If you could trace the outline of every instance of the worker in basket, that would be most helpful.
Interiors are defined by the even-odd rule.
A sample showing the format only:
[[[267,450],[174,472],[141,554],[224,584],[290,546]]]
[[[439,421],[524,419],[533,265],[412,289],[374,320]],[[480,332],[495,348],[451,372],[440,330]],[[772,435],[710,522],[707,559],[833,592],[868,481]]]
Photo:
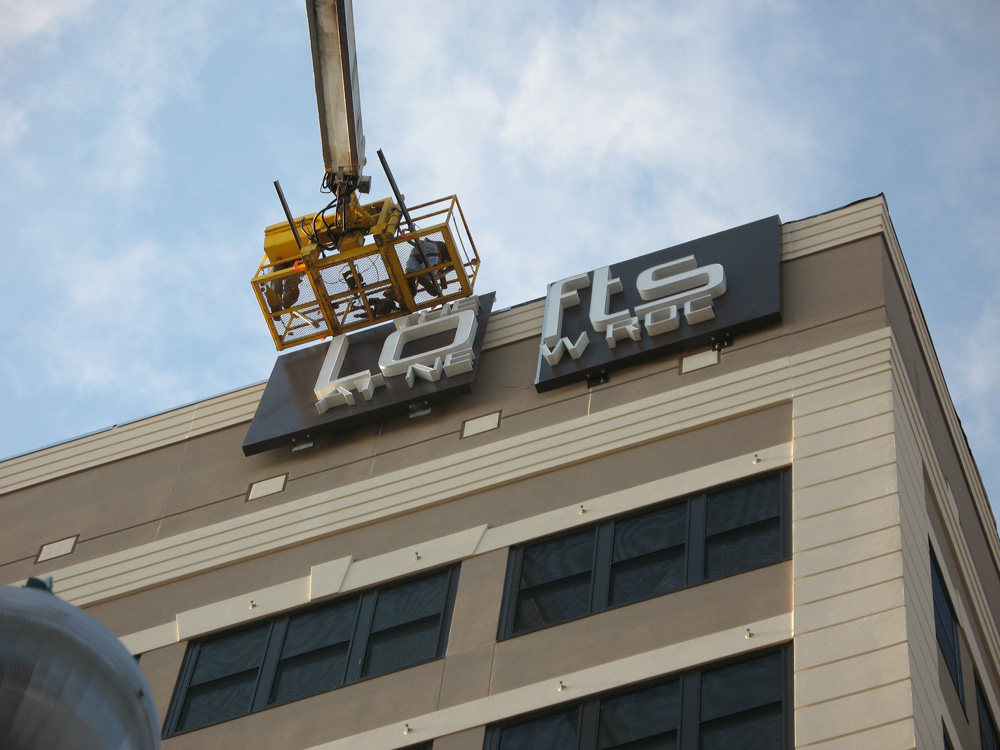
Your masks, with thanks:
[[[405,265],[404,270],[407,276],[422,269],[432,267],[451,260],[447,246],[444,242],[421,238],[416,240],[409,240],[413,246]],[[417,296],[417,282],[429,294],[434,297],[442,296],[440,291],[447,288],[447,269],[441,268],[433,275],[428,273],[406,279],[412,296]]]

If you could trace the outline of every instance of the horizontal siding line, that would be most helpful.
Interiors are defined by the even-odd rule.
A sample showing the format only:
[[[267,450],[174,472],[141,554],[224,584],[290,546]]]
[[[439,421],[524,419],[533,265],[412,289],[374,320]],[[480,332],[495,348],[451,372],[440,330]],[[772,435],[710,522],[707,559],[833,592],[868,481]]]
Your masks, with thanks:
[[[873,649],[855,653],[848,656],[841,657],[815,665],[793,670],[793,675],[803,674],[830,666],[862,657],[869,656],[891,649],[896,648],[902,645],[907,645],[907,640],[905,639]]]
[[[795,711],[811,708],[828,704],[848,698],[890,688],[911,681],[909,676],[883,683],[874,687],[868,688],[861,690],[845,693],[826,699],[807,704],[796,704]],[[830,737],[827,741],[840,737],[846,735],[839,735],[836,737]]]
[[[852,737],[859,737],[860,741],[864,734],[880,729],[897,725],[904,725],[910,723],[914,717],[904,717],[904,718],[870,726],[856,731],[850,732],[835,736],[829,737],[814,743],[802,744],[795,744],[796,750],[804,750],[805,748],[816,747],[822,748],[823,744]],[[869,747],[862,742],[855,746],[860,749]]]
[[[857,507],[868,503],[872,503],[894,497],[898,494],[893,491],[873,497],[865,497],[850,503],[807,515],[794,516],[792,520],[793,524],[811,520]],[[814,547],[797,548],[797,552],[817,549],[834,544],[860,538],[869,534],[887,530],[898,527],[900,523],[893,523],[888,526],[867,530],[861,534],[843,537],[834,542],[828,543]]]
[[[887,360],[885,363],[874,365],[864,370],[850,371],[843,374],[830,377],[821,381],[805,382],[796,382],[796,396],[813,400],[824,395],[824,391],[831,391],[837,388],[860,381],[870,379],[874,381],[881,375],[887,375],[891,370],[891,365]],[[810,410],[806,402],[796,414],[796,418],[812,415],[830,409],[829,405]],[[889,392],[891,388],[885,387],[884,389],[868,395],[875,395]],[[838,406],[843,402],[837,401]]]
[[[812,419],[821,415],[827,415],[838,410],[851,410],[855,408],[860,408],[867,402],[885,400],[886,393],[860,397],[853,401],[839,403],[823,410],[806,415],[798,415],[793,418],[793,433],[795,440],[816,435],[836,429],[841,429],[855,422],[844,422],[834,423],[826,427],[812,428],[808,431],[801,431],[796,424],[805,420]],[[891,403],[883,407],[879,406],[877,411],[865,412],[865,416],[853,421],[860,421],[893,413],[894,409]]]
[[[844,625],[863,621],[880,615],[884,615],[899,611],[898,619],[905,621],[905,609],[904,605],[896,605],[886,609],[870,612],[861,616],[826,624],[820,627],[813,628],[809,630],[799,630],[796,626],[795,633],[796,638],[802,635],[812,635]],[[793,623],[794,621],[794,607],[793,609]]]
[[[796,445],[796,460],[803,460],[809,458],[816,458],[828,453],[846,448],[850,448],[868,442],[895,435],[891,426],[887,429],[875,429],[869,434],[819,449],[814,452],[802,452],[799,442],[805,438],[797,435],[795,439]],[[806,437],[813,437],[829,432],[838,431],[847,431],[866,422],[884,418],[886,414],[879,414],[869,418],[843,424]]]
[[[872,467],[867,467],[856,472],[845,473],[833,478],[809,484],[793,486],[793,493],[803,490],[817,487],[850,477],[859,476],[870,471],[873,471],[896,465],[895,461],[889,461]],[[891,494],[898,494],[894,490]],[[809,458],[816,458],[816,456],[812,456]],[[794,480],[794,469],[793,471],[793,482]]]
[[[903,582],[903,576],[900,574],[861,586],[817,599],[813,599],[806,602],[798,603],[793,603],[793,611],[823,603],[878,587],[888,583]],[[793,590],[793,601],[794,599],[794,588]]]
[[[793,583],[797,583],[801,581],[807,581],[818,576],[843,570],[894,555],[901,554],[901,549],[896,549],[890,551],[842,565],[829,568],[825,570],[796,577],[793,570]],[[869,536],[867,534],[860,536]]]

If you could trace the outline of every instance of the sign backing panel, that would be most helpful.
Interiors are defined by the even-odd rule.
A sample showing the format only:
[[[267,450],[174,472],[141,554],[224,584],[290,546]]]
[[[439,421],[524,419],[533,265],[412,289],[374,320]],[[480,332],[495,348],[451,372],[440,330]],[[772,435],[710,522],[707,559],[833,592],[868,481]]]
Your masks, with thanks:
[[[588,286],[577,289],[579,303],[563,307],[561,336],[575,343],[584,332],[590,341],[577,360],[567,353],[553,366],[540,351],[535,382],[536,391],[542,392],[684,350],[709,346],[715,338],[728,334],[734,335],[777,323],[781,321],[780,217],[774,216],[615,264],[610,266],[610,278],[620,280],[621,290],[611,294],[607,312],[632,310],[651,301],[641,297],[635,282],[644,271],[691,255],[700,269],[717,263],[725,270],[726,291],[710,301],[714,318],[691,324],[681,310],[677,329],[651,336],[640,318],[641,335],[638,340],[627,338],[615,342],[614,349],[607,345],[604,334],[595,331],[590,319],[592,295],[595,291],[595,270],[587,274]],[[546,311],[548,317],[552,303],[549,299]]]
[[[314,389],[331,342],[289,352],[277,359],[243,444],[243,452],[247,456],[310,439],[315,436],[348,430],[385,417],[406,412],[410,403],[435,401],[470,392],[477,370],[483,342],[496,293],[479,295],[479,309],[473,349],[474,361],[470,372],[444,376],[436,382],[416,379],[411,389],[403,376],[385,378],[385,385],[375,389],[369,401],[358,395],[353,405],[340,405],[320,414]],[[387,338],[397,329],[393,322],[361,331],[349,336],[349,344],[341,371],[345,374],[368,370],[379,373],[379,358]],[[409,345],[403,355],[409,356],[445,345],[450,333],[432,335]]]

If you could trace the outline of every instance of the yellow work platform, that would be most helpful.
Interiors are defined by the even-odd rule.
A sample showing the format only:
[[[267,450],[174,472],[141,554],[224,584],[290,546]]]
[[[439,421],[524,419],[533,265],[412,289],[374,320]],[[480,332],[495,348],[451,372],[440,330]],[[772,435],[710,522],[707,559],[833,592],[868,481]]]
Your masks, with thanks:
[[[361,206],[354,202],[346,209],[354,213],[342,220],[339,229],[312,215],[295,219],[302,243],[301,250],[288,223],[274,225],[265,229],[265,256],[251,282],[278,351],[355,330],[472,295],[480,261],[456,195],[409,208],[416,231],[398,233],[399,208],[388,198]],[[311,234],[316,243],[302,239]]]

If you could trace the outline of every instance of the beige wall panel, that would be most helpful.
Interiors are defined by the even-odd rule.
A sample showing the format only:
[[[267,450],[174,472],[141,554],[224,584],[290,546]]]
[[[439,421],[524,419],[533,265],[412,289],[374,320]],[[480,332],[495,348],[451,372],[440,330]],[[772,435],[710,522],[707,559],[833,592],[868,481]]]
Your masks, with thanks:
[[[901,606],[893,610],[872,614],[861,619],[827,625],[812,632],[805,632],[796,621],[796,632],[794,653],[795,671],[803,670],[907,642],[905,611]]]
[[[482,750],[485,739],[485,727],[477,727],[471,729],[435,739],[434,742],[433,750]]]
[[[800,747],[856,733],[906,719],[911,716],[910,683],[906,680],[796,710],[796,745]]]
[[[787,261],[782,264],[783,312],[783,324],[793,329],[802,329],[882,305],[883,292],[881,281],[881,238],[871,237],[846,246],[838,247],[835,252],[824,252]]]
[[[472,555],[487,527],[482,525],[422,543],[417,543],[382,555],[352,562],[341,588],[346,591],[363,589],[403,575],[414,575],[422,571],[444,566]]]
[[[487,331],[484,342],[484,348],[495,348],[520,339],[527,336],[536,337],[540,331],[544,313],[545,299],[541,298],[526,303],[520,304],[506,310],[499,310],[493,313]]]
[[[175,643],[175,644],[143,653],[139,661],[139,665],[150,686],[153,700],[158,712],[160,729],[163,726],[186,650],[186,643]]]
[[[795,413],[796,419],[821,412],[825,412],[835,407],[852,403],[891,392],[891,376],[886,372],[880,372],[875,374],[857,378],[822,389],[818,389],[806,394],[796,393]]]
[[[894,464],[888,464],[876,468],[840,477],[824,483],[796,489],[793,496],[793,519],[797,521],[886,496],[895,493],[897,485],[897,472]]]
[[[509,550],[499,549],[463,561],[461,568],[447,651],[449,655],[488,645],[491,651],[496,639]]]
[[[178,637],[185,640],[243,623],[267,617],[285,610],[305,605],[309,602],[309,578],[300,578],[283,584],[253,591],[243,595],[215,602],[209,605],[178,613],[176,617]]]
[[[900,535],[897,527],[889,527],[871,533],[796,553],[793,558],[794,569],[796,580],[824,573],[833,569],[886,555],[900,549]]]
[[[793,522],[793,545],[795,552],[816,548],[891,527],[899,526],[898,498],[894,495],[885,497],[856,504],[846,508],[807,518]]]
[[[435,711],[443,667],[443,659],[431,662],[274,707],[193,732],[176,736],[163,742],[163,750],[275,750],[274,737],[281,737],[281,750],[297,750],[314,746],[341,737],[389,725],[400,739],[404,740],[403,727],[408,718]]]
[[[867,588],[876,584],[901,578],[903,574],[902,555],[898,550],[884,555],[803,578],[797,578],[795,582],[795,601],[796,607]]]
[[[556,679],[565,672],[583,669],[671,644],[684,642],[705,634],[707,622],[712,632],[729,630],[745,638],[745,626],[757,620],[772,617],[791,610],[791,563],[785,562],[649,600],[501,641],[497,645],[491,693],[499,693],[546,679]]]
[[[490,685],[494,659],[494,644],[490,643],[456,653],[450,653],[445,661],[445,666],[437,708],[442,709],[463,704],[469,701],[486,697],[490,694]],[[453,625],[452,632],[456,631]]]
[[[862,589],[816,602],[795,607],[794,613],[796,633],[799,634],[830,627],[831,623],[844,622],[868,617],[877,613],[890,611],[903,605],[903,587],[901,578],[896,580],[884,582]]]
[[[126,635],[120,638],[121,642],[132,655],[140,654],[175,643],[179,640],[176,621],[170,621],[162,625]]]
[[[835,406],[823,411],[801,416],[796,416],[794,428],[796,438],[801,439],[807,436],[826,431],[847,424],[863,420],[876,415],[891,413],[893,406],[893,397],[889,391],[856,401],[841,405]]]
[[[868,376],[890,371],[890,366],[888,353],[883,342],[879,341],[863,347],[864,351],[845,352],[838,351],[823,359],[810,359],[804,362],[793,359],[792,363],[796,394],[804,396],[812,393],[825,391],[835,384],[854,382]]]
[[[794,696],[796,711],[808,706],[819,704],[852,694],[864,692],[908,678],[910,665],[907,644],[899,644],[891,647],[823,665],[812,669],[797,671],[795,675]]]
[[[350,556],[311,566],[309,581],[309,600],[320,600],[331,596],[343,590],[343,585],[348,569],[354,560]]]
[[[796,462],[793,476],[795,490],[835,479],[843,475],[845,467],[850,467],[856,473],[893,463],[895,459],[895,446],[892,436],[884,436],[834,450],[815,456],[808,457]]]
[[[808,745],[809,750],[912,750],[926,747],[932,750],[936,745],[916,745],[912,718],[908,717],[897,721],[825,741]]]
[[[893,417],[891,413],[871,417],[807,436],[795,435],[795,455],[797,461],[834,450],[892,434],[893,430]]]
[[[252,416],[264,385],[259,384],[150,417],[110,428],[95,434],[60,444],[0,463],[0,493],[9,492],[36,482],[44,481],[178,442],[188,436],[200,434],[206,430],[238,422],[247,422]]]
[[[870,199],[858,202],[824,214],[784,224],[782,228],[782,258],[791,258],[835,246],[858,237],[864,237],[883,231],[886,219],[884,212],[885,202],[883,196],[877,196]]]
[[[170,447],[31,487],[5,496],[0,504],[0,551],[4,562],[36,557],[41,545],[56,539],[80,535],[78,547],[73,555],[39,565],[39,571],[45,571],[84,559],[88,552],[85,542],[113,530],[130,528],[158,518],[168,497],[173,477],[184,451],[183,444]]]

